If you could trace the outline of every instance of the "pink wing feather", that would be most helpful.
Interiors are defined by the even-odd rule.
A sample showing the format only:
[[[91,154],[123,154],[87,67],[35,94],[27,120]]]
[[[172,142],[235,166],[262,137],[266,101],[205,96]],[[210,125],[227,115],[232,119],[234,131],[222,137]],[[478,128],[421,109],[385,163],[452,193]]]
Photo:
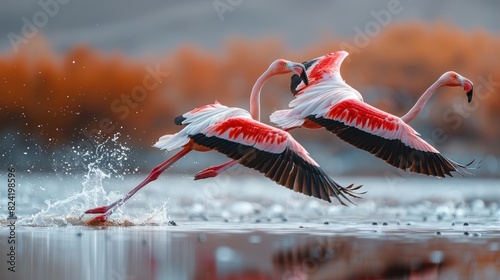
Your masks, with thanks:
[[[195,143],[218,151],[235,160],[244,166],[255,169],[277,183],[298,192],[331,202],[330,197],[336,197],[341,204],[345,205],[344,200],[351,202],[346,195],[358,198],[353,191],[360,188],[352,185],[345,187],[339,185],[326,175],[316,162],[311,158],[306,150],[286,132],[253,120],[248,112],[239,108],[230,108],[217,103],[195,109],[176,118],[175,123],[186,126],[176,134],[162,136],[155,146],[159,148],[169,150],[175,149],[187,144],[191,141]]]
[[[345,205],[342,199],[349,201],[345,194],[355,197],[358,197],[350,191],[360,188],[352,185],[345,188],[339,185],[328,177],[300,144],[292,138],[290,134],[284,131],[259,122],[249,118],[235,117],[215,124],[190,137],[195,143],[217,150],[233,159],[238,160],[240,164],[258,171],[277,183],[295,191],[331,202],[330,196],[336,197],[341,204]]]
[[[468,173],[465,169],[468,165],[462,165],[451,160],[439,153],[435,148],[419,137],[418,133],[396,116],[389,114],[361,101],[355,100],[345,100],[331,107],[330,111],[323,116],[317,115],[311,115],[306,118],[322,126],[343,140],[380,158],[392,165],[403,170],[407,170],[417,173],[442,177],[446,175],[452,176],[450,172],[455,171],[461,174]]]
[[[307,120],[325,128],[343,140],[384,160],[391,165],[404,170],[408,169],[413,172],[441,177],[447,175],[451,176],[451,171],[455,171],[461,174],[470,174],[464,169],[470,166],[457,163],[440,154],[436,149],[419,137],[418,133],[398,117],[380,110],[364,102],[360,93],[344,82],[340,74],[340,68],[343,61],[349,54],[344,51],[338,51],[303,63],[306,67],[309,80],[309,86],[304,85],[298,76],[292,76],[290,88],[295,98],[290,104],[291,109],[275,111],[271,116],[271,121],[283,128],[292,128],[300,126]]]

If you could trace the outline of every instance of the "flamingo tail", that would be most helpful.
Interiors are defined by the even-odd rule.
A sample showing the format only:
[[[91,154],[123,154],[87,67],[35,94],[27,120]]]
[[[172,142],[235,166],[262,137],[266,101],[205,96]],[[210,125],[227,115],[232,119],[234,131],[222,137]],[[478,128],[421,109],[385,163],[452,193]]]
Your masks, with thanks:
[[[183,146],[189,142],[189,138],[184,135],[179,135],[179,133],[175,133],[177,134],[168,134],[161,137],[160,138],[154,145],[157,148],[164,150],[170,151],[179,148]]]
[[[305,121],[301,118],[296,119],[291,116],[290,115],[291,109],[287,109],[283,110],[279,110],[274,112],[270,115],[270,121],[283,129],[287,129],[296,127],[300,127],[304,122]]]

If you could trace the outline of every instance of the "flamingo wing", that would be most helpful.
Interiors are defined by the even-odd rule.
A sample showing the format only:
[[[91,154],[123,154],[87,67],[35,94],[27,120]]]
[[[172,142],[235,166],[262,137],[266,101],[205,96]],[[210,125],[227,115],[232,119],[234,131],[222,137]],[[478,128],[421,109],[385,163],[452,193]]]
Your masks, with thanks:
[[[345,194],[357,197],[351,191],[359,188],[352,185],[345,188],[339,185],[326,175],[315,161],[308,155],[307,151],[286,132],[267,125],[246,117],[235,117],[220,122],[206,128],[199,133],[189,136],[195,143],[218,151],[237,161],[244,166],[255,169],[277,183],[288,188],[301,193],[331,202],[330,197],[334,197],[345,206],[344,199],[352,203]]]
[[[440,177],[452,176],[450,172],[454,171],[460,174],[467,173],[464,169],[470,165],[463,165],[450,160],[421,138],[418,133],[400,119],[400,118],[380,110],[362,101],[352,99],[340,102],[332,106],[325,115],[308,115],[307,119],[325,128],[343,140],[384,160],[395,167],[405,170],[409,169],[412,172]]]
[[[340,68],[342,63],[349,54],[345,51],[336,51],[313,59],[302,63],[305,68],[308,79],[308,84],[307,86],[297,74],[292,75],[290,85],[290,90],[293,95],[299,95],[303,93],[303,89],[315,87],[322,82],[331,80],[343,82],[340,73]]]

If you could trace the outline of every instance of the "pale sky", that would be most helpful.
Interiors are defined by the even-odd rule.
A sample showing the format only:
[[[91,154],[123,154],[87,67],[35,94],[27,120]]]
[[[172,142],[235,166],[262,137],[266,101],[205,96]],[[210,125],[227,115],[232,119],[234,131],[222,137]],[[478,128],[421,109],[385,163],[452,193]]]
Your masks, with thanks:
[[[258,38],[278,37],[295,49],[305,46],[312,40],[316,40],[325,34],[334,34],[338,36],[354,36],[356,27],[363,29],[371,21],[375,20],[374,14],[379,14],[391,7],[395,7],[388,24],[410,20],[420,20],[428,22],[444,22],[459,26],[467,30],[483,29],[493,33],[500,33],[500,20],[497,15],[500,10],[500,2],[495,0],[477,2],[465,1],[416,1],[408,0],[340,1],[291,1],[287,0],[271,1],[220,0],[210,1],[167,1],[163,0],[133,1],[114,0],[104,1],[41,0],[32,2],[20,1],[8,1],[2,4],[0,20],[0,53],[12,52],[12,40],[16,35],[25,38],[31,36],[30,24],[34,29],[36,34],[43,34],[56,50],[63,51],[79,43],[85,43],[104,51],[119,51],[136,56],[143,56],[153,53],[162,53],[170,51],[185,43],[194,43],[204,48],[216,49],[224,44],[228,37],[235,36]]]

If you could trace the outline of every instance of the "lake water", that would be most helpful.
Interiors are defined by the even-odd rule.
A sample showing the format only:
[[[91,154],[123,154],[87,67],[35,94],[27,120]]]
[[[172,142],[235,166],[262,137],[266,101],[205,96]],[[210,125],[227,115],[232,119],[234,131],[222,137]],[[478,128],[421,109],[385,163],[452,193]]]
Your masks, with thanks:
[[[0,189],[0,271],[1,279],[500,279],[500,183],[498,179],[483,179],[475,177],[436,179],[396,172],[385,177],[344,177],[334,178],[340,185],[363,184],[366,194],[349,207],[331,204],[295,193],[251,172],[236,169],[209,180],[193,181],[191,174],[165,174],[142,190],[110,218],[107,226],[86,226],[90,215],[82,216],[84,210],[113,201],[141,181],[145,176],[139,175],[113,178],[96,169],[80,175],[36,174],[16,174],[16,221],[14,230],[9,227],[7,204],[7,182]],[[9,236],[14,236],[16,249],[10,249]],[[9,262],[11,252],[15,253],[14,263]],[[8,271],[14,265],[16,272]]]

